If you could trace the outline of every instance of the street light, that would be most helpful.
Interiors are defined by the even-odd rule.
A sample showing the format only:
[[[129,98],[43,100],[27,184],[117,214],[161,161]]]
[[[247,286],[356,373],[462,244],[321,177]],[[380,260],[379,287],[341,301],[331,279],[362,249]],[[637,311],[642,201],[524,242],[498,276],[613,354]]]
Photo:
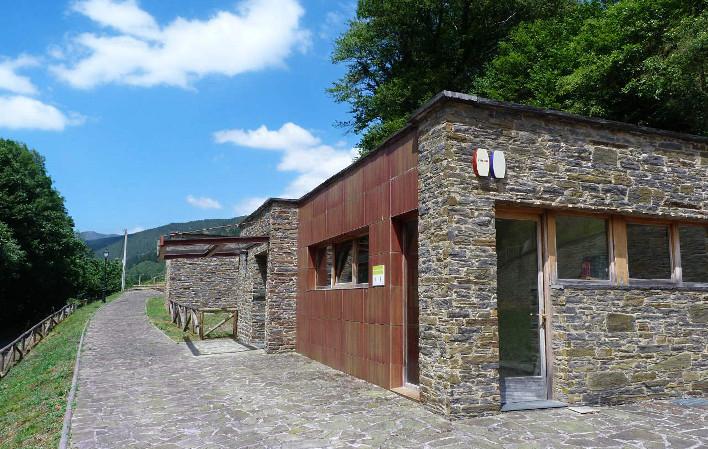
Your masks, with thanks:
[[[102,302],[105,303],[106,301],[106,296],[107,284],[108,276],[107,272],[108,262],[109,252],[106,248],[103,253],[104,259],[104,276],[103,289],[103,293]]]

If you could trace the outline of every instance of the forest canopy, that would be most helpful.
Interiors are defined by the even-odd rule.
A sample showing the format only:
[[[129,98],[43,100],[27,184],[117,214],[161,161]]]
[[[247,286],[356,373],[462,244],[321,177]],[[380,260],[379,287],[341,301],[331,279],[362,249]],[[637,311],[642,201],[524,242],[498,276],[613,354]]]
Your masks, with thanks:
[[[347,72],[328,89],[335,101],[349,104],[352,118],[341,125],[361,135],[360,148],[364,155],[405,124],[410,113],[441,90],[450,90],[471,93],[486,97],[683,132],[708,135],[708,88],[705,81],[708,68],[708,15],[705,0],[540,1],[530,0],[473,1],[359,0],[356,18],[336,43],[332,58],[335,63],[346,64]]]

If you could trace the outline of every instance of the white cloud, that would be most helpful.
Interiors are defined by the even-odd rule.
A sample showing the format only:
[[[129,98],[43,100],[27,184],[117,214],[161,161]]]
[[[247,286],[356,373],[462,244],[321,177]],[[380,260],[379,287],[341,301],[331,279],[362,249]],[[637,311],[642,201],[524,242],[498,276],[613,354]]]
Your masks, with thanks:
[[[351,164],[356,154],[356,149],[348,149],[344,147],[323,144],[320,139],[307,130],[293,123],[286,123],[277,130],[269,130],[265,125],[253,130],[235,129],[218,131],[214,134],[214,138],[217,143],[230,143],[244,147],[263,150],[279,152],[283,155],[276,169],[283,171],[294,172],[299,175],[286,187],[281,196],[292,198],[298,198],[315,187],[327,178]]]
[[[251,197],[243,200],[234,206],[234,213],[238,216],[248,215],[254,211],[264,203],[268,199],[264,197]]]
[[[78,88],[90,88],[100,84],[113,83],[141,86],[167,85],[188,87],[191,81],[212,74],[232,76],[242,73],[281,66],[294,49],[304,50],[309,44],[311,34],[301,27],[300,20],[305,12],[297,0],[243,0],[234,11],[219,11],[207,20],[190,20],[179,17],[162,27],[133,0],[120,2],[116,0],[83,0],[75,3],[73,9],[101,25],[116,31],[110,35],[84,33],[75,37],[73,54],[78,57],[73,65],[55,65],[50,68],[59,78]]]
[[[186,198],[186,202],[191,205],[198,208],[205,209],[221,209],[222,207],[220,203],[216,200],[208,197],[196,197],[192,195],[188,195]]]
[[[28,77],[16,74],[15,71],[22,68],[36,66],[39,62],[34,58],[26,55],[22,55],[17,58],[4,60],[0,64],[0,89],[9,91],[13,93],[27,95],[33,95],[37,93],[37,89]]]
[[[136,226],[128,230],[128,234],[132,234],[144,231],[145,229],[144,227],[140,226]]]
[[[65,114],[55,107],[29,97],[18,95],[11,95],[9,96],[0,96],[0,128],[19,129],[31,129],[61,131],[67,126],[80,124],[84,122],[84,118],[77,114]]]

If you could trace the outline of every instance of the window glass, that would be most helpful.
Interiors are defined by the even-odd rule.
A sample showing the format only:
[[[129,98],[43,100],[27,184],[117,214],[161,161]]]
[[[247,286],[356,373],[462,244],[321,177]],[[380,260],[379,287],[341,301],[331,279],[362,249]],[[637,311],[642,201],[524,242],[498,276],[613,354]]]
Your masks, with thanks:
[[[358,239],[357,242],[358,247],[357,252],[357,283],[363,284],[369,282],[369,239],[367,235]]]
[[[352,283],[352,252],[353,242],[349,241],[336,245],[335,249],[336,267],[336,283]]]
[[[609,279],[608,223],[607,219],[582,216],[565,216],[561,215],[556,217],[556,238],[558,278],[563,279],[596,279],[605,280]]]
[[[316,248],[315,260],[316,268],[316,283],[317,287],[331,287],[331,279],[333,259],[333,251],[331,246],[327,246],[323,247]]]
[[[627,223],[627,244],[629,277],[636,279],[671,279],[671,261],[669,245],[669,231],[667,225],[652,225]]]
[[[696,226],[679,226],[679,237],[681,260],[683,282],[695,282],[708,283],[708,227]]]

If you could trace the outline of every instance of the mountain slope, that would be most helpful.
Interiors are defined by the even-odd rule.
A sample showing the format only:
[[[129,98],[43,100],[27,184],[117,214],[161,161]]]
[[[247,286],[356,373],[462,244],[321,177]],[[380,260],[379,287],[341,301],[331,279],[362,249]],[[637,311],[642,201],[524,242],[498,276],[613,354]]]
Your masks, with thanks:
[[[160,236],[175,232],[184,232],[239,223],[245,217],[236,217],[228,219],[210,219],[193,221],[182,223],[172,223],[158,227],[134,233],[128,235],[127,256],[126,267],[128,284],[137,283],[139,278],[144,280],[162,276],[164,272],[164,262],[158,261],[156,253],[156,246]],[[103,238],[87,241],[87,245],[91,248],[97,258],[103,258],[103,250],[108,250],[110,259],[122,259],[123,243],[123,236],[111,236]],[[237,232],[233,228],[226,228],[209,232],[215,234],[232,235]]]
[[[104,234],[93,231],[85,231],[79,233],[79,237],[84,241],[87,242],[95,240],[107,238],[114,237],[118,236],[118,234]]]

